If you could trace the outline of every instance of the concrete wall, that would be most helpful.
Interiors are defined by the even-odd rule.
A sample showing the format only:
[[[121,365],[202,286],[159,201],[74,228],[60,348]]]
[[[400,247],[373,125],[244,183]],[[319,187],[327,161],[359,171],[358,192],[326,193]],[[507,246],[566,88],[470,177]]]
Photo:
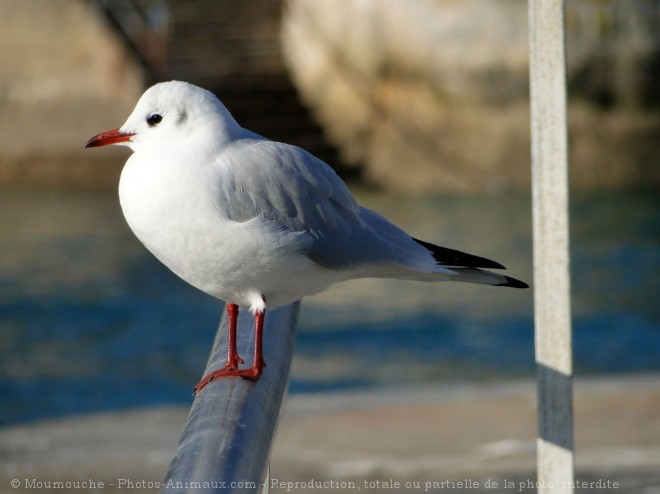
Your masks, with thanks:
[[[55,184],[106,185],[115,181],[126,154],[120,149],[98,154],[82,148],[87,139],[98,132],[121,126],[144,89],[142,69],[101,16],[89,3],[83,0],[0,0],[0,18],[2,22],[0,33],[0,155],[0,182],[23,182]]]

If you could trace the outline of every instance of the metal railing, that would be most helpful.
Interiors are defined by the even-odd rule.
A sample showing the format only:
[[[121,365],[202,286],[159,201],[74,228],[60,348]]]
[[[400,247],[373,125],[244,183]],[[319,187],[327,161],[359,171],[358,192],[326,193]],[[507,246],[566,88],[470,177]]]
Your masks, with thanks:
[[[170,16],[167,1],[161,0],[88,0],[90,4],[102,14],[145,70],[149,80],[157,80],[167,77],[167,47]]]
[[[173,459],[165,476],[161,492],[170,494],[194,492],[253,493],[262,492],[266,475],[270,448],[287,385],[293,351],[295,330],[299,306],[298,302],[287,306],[267,311],[264,329],[264,358],[267,364],[261,379],[256,383],[236,377],[221,379],[208,384],[195,398]],[[239,316],[237,338],[239,352],[246,362],[251,362],[254,342],[253,317],[245,309]],[[227,351],[226,340],[227,317],[226,313],[221,320],[216,339],[204,375],[225,365]]]

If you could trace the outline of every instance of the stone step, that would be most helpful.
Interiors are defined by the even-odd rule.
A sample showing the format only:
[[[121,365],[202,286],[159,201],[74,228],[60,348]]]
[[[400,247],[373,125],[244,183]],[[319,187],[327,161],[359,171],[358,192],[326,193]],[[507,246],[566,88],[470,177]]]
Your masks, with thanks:
[[[190,0],[170,2],[166,65],[165,74],[157,78],[184,80],[208,89],[220,98],[241,125],[270,139],[300,146],[337,168],[342,168],[337,150],[327,142],[320,127],[300,100],[298,94],[289,77],[283,61],[280,39],[280,28],[283,0]],[[133,0],[133,4],[146,12],[149,5],[148,0]],[[145,46],[139,37],[131,42],[138,51]],[[114,6],[114,15],[121,15]],[[145,51],[141,56],[149,56]]]

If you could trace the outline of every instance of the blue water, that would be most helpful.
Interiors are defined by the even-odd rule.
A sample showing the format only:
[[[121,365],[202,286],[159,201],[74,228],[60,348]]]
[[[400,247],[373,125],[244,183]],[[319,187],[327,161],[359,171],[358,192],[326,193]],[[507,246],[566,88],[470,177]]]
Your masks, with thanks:
[[[200,379],[222,310],[222,304],[181,282],[146,252],[127,229],[114,194],[62,191],[0,189],[0,425],[86,412],[168,404],[190,404],[192,386]],[[532,292],[471,286],[378,281],[349,283],[303,302],[291,379],[291,392],[329,392],[351,388],[375,388],[436,382],[499,380],[531,377],[534,371]],[[572,199],[572,264],[575,368],[578,375],[660,371],[660,200],[653,194],[613,193]],[[406,198],[363,192],[360,199],[420,237],[497,259],[508,266],[510,274],[531,282],[531,233],[529,197]]]

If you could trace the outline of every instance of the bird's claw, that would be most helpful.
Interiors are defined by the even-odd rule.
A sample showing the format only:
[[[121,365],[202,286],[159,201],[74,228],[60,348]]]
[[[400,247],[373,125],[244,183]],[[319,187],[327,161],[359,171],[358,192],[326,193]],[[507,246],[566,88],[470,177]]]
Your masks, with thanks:
[[[261,362],[261,366],[254,366],[244,369],[240,369],[227,365],[223,368],[213,372],[204,377],[195,387],[193,391],[193,395],[197,395],[204,387],[210,383],[225,377],[240,377],[247,380],[255,382],[261,377],[263,367],[265,367],[265,362]]]

